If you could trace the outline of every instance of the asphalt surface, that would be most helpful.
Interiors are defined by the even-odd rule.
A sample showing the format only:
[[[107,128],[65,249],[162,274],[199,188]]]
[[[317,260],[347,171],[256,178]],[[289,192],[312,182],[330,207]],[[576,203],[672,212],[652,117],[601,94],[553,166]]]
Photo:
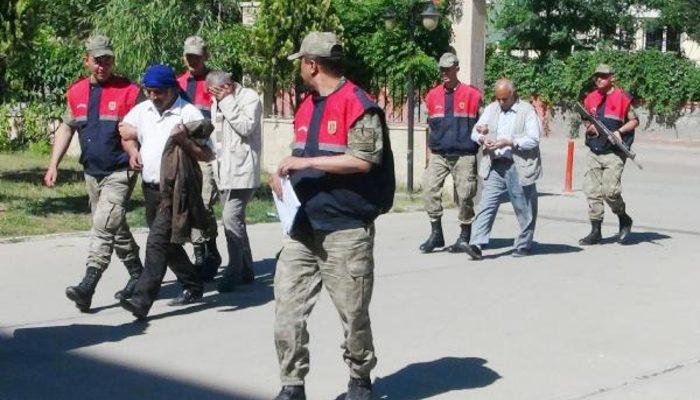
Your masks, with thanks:
[[[466,255],[440,252],[424,256],[416,250],[430,229],[425,215],[421,212],[384,215],[377,222],[375,289],[371,310],[379,364],[373,373],[377,399],[604,400],[695,400],[700,398],[700,268],[700,219],[697,206],[700,195],[700,148],[642,143],[635,147],[645,170],[628,165],[624,177],[624,195],[635,224],[630,246],[621,246],[612,239],[618,221],[609,212],[604,228],[605,244],[583,249],[576,243],[588,230],[585,199],[580,191],[586,151],[577,144],[573,195],[562,194],[566,141],[546,138],[543,142],[545,176],[538,185],[541,195],[534,256],[515,260],[509,254],[517,225],[509,203],[503,205],[495,224],[485,261],[470,262]],[[0,244],[0,399],[272,399],[280,387],[272,332],[274,309],[272,283],[275,256],[282,237],[278,223],[249,226],[257,278],[255,283],[228,294],[218,294],[210,283],[203,302],[186,307],[170,307],[164,304],[180,290],[170,272],[148,322],[138,323],[111,298],[127,279],[126,271],[116,259],[101,281],[93,302],[94,314],[80,314],[64,295],[64,287],[77,283],[83,275],[87,238],[78,234]],[[311,371],[307,379],[307,396],[314,400],[335,399],[342,395],[348,378],[339,347],[342,333],[337,315],[325,293],[310,318]],[[450,210],[444,218],[446,241],[453,242],[458,232],[455,212]],[[138,233],[139,244],[145,243],[145,234]]]

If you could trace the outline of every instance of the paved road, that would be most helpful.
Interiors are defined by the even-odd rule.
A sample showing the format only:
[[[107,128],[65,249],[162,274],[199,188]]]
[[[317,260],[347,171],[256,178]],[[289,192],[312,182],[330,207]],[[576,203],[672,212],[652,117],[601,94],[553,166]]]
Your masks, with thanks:
[[[516,225],[511,206],[505,204],[493,231],[493,247],[482,262],[470,262],[465,256],[442,253],[422,255],[416,250],[429,228],[421,212],[383,216],[377,225],[376,286],[371,310],[379,360],[375,373],[376,394],[382,399],[603,400],[695,400],[700,398],[700,323],[700,218],[696,212],[700,190],[700,148],[637,146],[645,171],[629,167],[625,174],[625,196],[636,225],[632,246],[611,243],[582,250],[575,243],[588,229],[582,193],[561,196],[565,142],[551,138],[543,143],[546,175],[539,186],[542,193],[535,256],[517,261],[508,255]],[[116,262],[104,276],[94,300],[96,314],[79,314],[63,295],[64,288],[81,277],[87,243],[85,237],[76,236],[0,244],[0,399],[271,399],[278,390],[277,367],[272,338],[273,306],[271,279],[281,236],[277,223],[250,226],[258,282],[231,294],[220,295],[210,286],[203,303],[183,308],[167,307],[164,299],[178,293],[170,275],[148,323],[137,323],[112,300],[112,293],[126,281],[126,271]],[[323,295],[310,321],[312,364],[307,386],[310,400],[334,400],[343,393],[347,377],[340,355],[340,324],[327,296]],[[585,152],[578,146],[575,187],[580,188]],[[458,232],[453,211],[444,218],[448,241]],[[612,236],[617,221],[608,218],[604,235]]]

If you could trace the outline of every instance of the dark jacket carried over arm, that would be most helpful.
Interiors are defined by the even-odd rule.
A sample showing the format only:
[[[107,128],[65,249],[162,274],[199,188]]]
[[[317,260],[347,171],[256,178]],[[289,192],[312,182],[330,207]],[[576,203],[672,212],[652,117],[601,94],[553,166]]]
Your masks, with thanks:
[[[207,229],[205,209],[201,195],[202,185],[202,173],[197,160],[192,158],[169,137],[162,156],[160,189],[162,198],[160,206],[162,211],[172,212],[172,225],[171,242],[180,244],[189,241],[192,228]],[[185,124],[188,137],[201,146],[205,146],[213,127],[209,120],[200,120]]]

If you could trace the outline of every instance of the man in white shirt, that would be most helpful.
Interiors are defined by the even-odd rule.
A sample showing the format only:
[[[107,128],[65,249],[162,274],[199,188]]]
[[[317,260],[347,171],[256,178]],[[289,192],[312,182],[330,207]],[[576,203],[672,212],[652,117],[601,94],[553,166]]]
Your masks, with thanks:
[[[495,101],[487,106],[472,132],[472,139],[483,146],[483,155],[479,173],[484,180],[484,184],[479,211],[473,224],[470,242],[466,252],[474,259],[480,259],[482,255],[482,246],[488,244],[490,234],[500,203],[500,197],[507,192],[513,206],[521,231],[515,242],[513,256],[520,257],[530,255],[537,215],[537,192],[535,182],[540,176],[542,169],[539,149],[540,127],[539,117],[533,107],[528,103],[519,99],[513,84],[510,80],[502,79],[495,84]]]
[[[214,179],[219,190],[223,207],[222,218],[228,248],[229,262],[218,285],[219,292],[228,292],[233,290],[236,283],[250,283],[254,280],[253,261],[245,221],[245,212],[247,204],[252,198],[256,188],[260,186],[260,164],[262,104],[259,96],[254,90],[246,88],[233,80],[230,73],[219,71],[210,71],[206,79],[207,88],[214,98],[211,110],[214,127],[213,137],[216,154],[216,161],[212,163]]]
[[[150,229],[147,244],[144,271],[138,281],[133,296],[119,302],[122,306],[140,319],[145,319],[152,304],[156,299],[168,264],[184,287],[182,294],[170,303],[172,305],[186,304],[202,298],[203,282],[180,243],[171,243],[172,221],[172,210],[166,207],[160,207],[161,158],[168,139],[172,136],[174,142],[183,149],[188,156],[198,161],[208,161],[214,158],[211,149],[188,138],[182,125],[190,122],[204,120],[202,113],[194,106],[180,97],[175,75],[170,67],[163,65],[154,65],[147,70],[142,81],[149,100],[141,102],[126,115],[120,127],[124,147],[129,155],[131,168],[142,171],[143,189],[146,205],[146,218]]]

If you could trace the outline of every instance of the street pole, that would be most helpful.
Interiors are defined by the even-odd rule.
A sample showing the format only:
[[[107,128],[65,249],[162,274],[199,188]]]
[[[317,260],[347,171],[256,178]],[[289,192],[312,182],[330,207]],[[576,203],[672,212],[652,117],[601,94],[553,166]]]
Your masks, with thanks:
[[[413,182],[413,172],[414,136],[414,113],[415,103],[414,86],[412,76],[409,75],[407,87],[407,97],[408,95],[407,104],[408,110],[407,117],[408,121],[407,130],[408,139],[407,146],[407,190],[409,194],[412,194],[414,189]]]

